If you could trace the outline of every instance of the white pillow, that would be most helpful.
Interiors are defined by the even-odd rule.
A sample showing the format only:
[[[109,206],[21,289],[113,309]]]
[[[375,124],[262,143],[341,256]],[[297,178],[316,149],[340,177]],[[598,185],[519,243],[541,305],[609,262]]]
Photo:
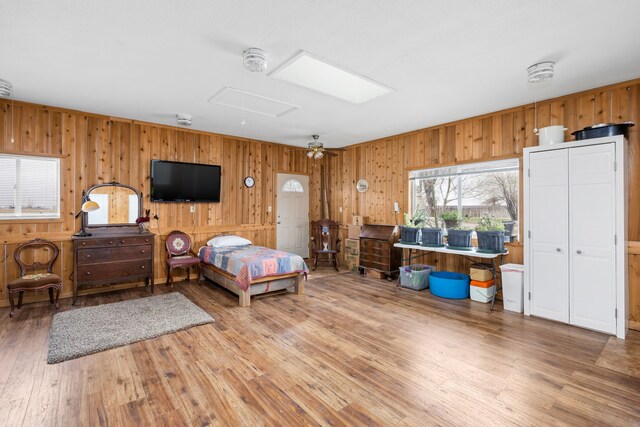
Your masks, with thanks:
[[[226,235],[224,236],[218,236],[211,239],[207,242],[207,246],[209,246],[217,248],[235,246],[245,246],[253,244],[250,240],[243,238],[239,236],[231,235]]]

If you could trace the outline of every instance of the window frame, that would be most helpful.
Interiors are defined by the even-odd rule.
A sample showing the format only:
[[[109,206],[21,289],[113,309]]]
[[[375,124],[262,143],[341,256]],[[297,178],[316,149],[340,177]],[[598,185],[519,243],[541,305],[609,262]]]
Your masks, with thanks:
[[[16,200],[16,208],[13,215],[9,216],[0,216],[0,222],[12,221],[36,223],[41,223],[62,222],[61,189],[61,178],[62,158],[59,156],[42,154],[38,155],[5,153],[0,153],[0,158],[4,158],[13,159],[18,161],[16,168],[16,186],[19,186],[20,173],[19,172],[20,167],[19,160],[37,160],[55,163],[57,179],[55,189],[56,194],[55,199],[56,208],[55,213],[43,215],[16,215],[15,212],[18,211],[22,214],[21,195],[20,191]]]
[[[472,175],[477,175],[495,172],[508,171],[515,171],[518,175],[518,217],[516,221],[519,223],[522,215],[522,209],[520,209],[522,195],[520,186],[521,180],[521,170],[522,162],[520,157],[510,157],[506,158],[486,161],[458,163],[447,165],[439,165],[432,167],[422,168],[410,170],[408,174],[408,180],[409,202],[410,212],[414,212],[417,205],[416,182],[422,179],[434,179],[451,176],[457,176],[457,188],[461,189],[462,177]],[[462,215],[463,206],[461,194],[457,194],[457,211]],[[437,173],[440,171],[450,171],[447,173]],[[418,176],[421,174],[429,176]],[[451,171],[456,169],[456,173]]]

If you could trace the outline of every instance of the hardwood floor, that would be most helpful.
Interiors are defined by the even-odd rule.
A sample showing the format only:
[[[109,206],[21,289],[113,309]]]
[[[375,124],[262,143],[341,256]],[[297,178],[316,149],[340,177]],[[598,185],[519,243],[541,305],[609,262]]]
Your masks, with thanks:
[[[423,292],[399,289],[386,281],[320,271],[310,277],[305,293],[256,298],[249,309],[239,308],[235,296],[215,286],[177,283],[176,288],[215,317],[214,323],[54,365],[45,364],[52,312],[48,305],[26,305],[10,320],[7,309],[0,309],[0,426],[79,425],[86,426],[109,425],[168,426],[191,425],[495,425],[579,425],[592,424],[629,425],[640,424],[640,333],[631,331],[626,341],[581,329],[498,310],[490,314],[487,305],[473,302],[441,300]],[[80,297],[78,307],[149,296],[144,288]],[[70,309],[70,300],[63,300],[61,310]],[[155,293],[169,292],[162,284]]]

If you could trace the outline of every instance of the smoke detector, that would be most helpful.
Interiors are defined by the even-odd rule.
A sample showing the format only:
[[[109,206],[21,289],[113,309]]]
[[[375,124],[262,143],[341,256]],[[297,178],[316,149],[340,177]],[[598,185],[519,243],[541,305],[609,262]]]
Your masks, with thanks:
[[[253,72],[263,72],[267,68],[267,64],[268,60],[266,54],[262,49],[253,47],[246,49],[243,53],[243,62],[244,66],[248,71]]]
[[[176,115],[177,123],[182,126],[191,126],[192,124],[192,116],[188,114],[181,113]]]
[[[8,81],[1,79],[0,80],[0,97],[9,97],[11,96],[13,92],[13,88],[12,84]]]
[[[529,83],[541,83],[548,80],[552,79],[554,75],[554,71],[555,63],[551,61],[546,61],[535,64],[527,68],[528,78]]]

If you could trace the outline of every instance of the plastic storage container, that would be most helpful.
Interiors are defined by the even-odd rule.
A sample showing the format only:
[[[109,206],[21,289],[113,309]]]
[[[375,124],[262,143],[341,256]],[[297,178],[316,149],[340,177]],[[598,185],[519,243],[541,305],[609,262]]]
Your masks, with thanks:
[[[470,298],[474,301],[485,303],[490,302],[493,297],[495,290],[494,279],[485,281],[481,281],[471,280],[470,285]]]
[[[443,298],[456,299],[462,299],[469,298],[469,284],[470,280],[468,275],[452,272],[432,272],[429,277],[430,285],[430,290],[432,294]]]
[[[503,305],[505,310],[521,313],[523,312],[523,293],[524,291],[523,286],[524,266],[519,264],[505,264],[500,267],[502,274],[503,300]]]
[[[423,290],[429,287],[429,276],[432,271],[435,271],[435,267],[419,264],[400,267],[400,286],[415,290]]]

